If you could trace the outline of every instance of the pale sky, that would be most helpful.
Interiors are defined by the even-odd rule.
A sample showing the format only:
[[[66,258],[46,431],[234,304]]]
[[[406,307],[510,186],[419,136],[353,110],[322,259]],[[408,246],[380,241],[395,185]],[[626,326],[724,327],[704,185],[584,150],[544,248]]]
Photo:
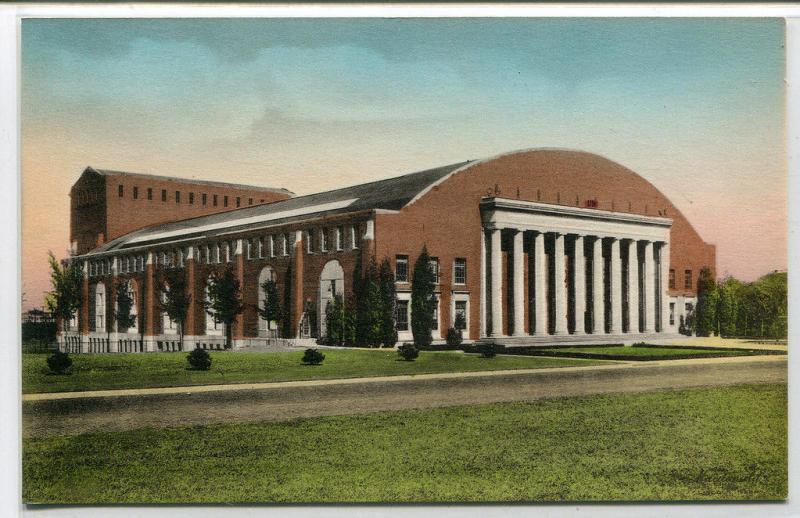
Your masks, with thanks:
[[[772,19],[395,19],[61,20],[31,19],[23,21],[22,56],[23,288],[26,307],[39,306],[48,287],[47,250],[63,257],[69,243],[69,189],[85,166],[280,187],[304,194],[519,149],[538,147],[574,148],[601,154],[636,171],[667,195],[709,243],[716,243],[718,272],[749,280],[787,265],[787,231],[783,20]]]

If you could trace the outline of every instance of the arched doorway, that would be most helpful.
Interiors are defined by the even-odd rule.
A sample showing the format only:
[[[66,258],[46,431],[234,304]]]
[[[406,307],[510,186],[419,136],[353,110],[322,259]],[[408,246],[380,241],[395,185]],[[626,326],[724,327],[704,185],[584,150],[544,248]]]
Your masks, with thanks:
[[[342,267],[337,260],[331,260],[324,267],[320,277],[319,311],[318,309],[319,319],[320,338],[326,335],[326,311],[328,303],[337,295],[341,297],[344,292],[344,272]]]
[[[261,271],[258,278],[258,284],[257,288],[258,298],[258,306],[259,310],[263,310],[266,296],[263,286],[267,281],[276,281],[276,276],[275,272],[271,266],[265,266]],[[277,329],[277,321],[267,321],[259,316],[258,321],[258,333],[259,337],[266,337],[274,335]]]

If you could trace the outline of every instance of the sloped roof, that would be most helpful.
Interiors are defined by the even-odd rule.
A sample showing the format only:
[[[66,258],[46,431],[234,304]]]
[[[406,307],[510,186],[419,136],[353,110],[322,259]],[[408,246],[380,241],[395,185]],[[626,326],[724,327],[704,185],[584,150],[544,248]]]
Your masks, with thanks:
[[[188,184],[204,185],[228,188],[242,189],[246,190],[282,193],[290,195],[295,194],[287,189],[224,182],[158,175],[121,171],[106,169],[100,169],[89,166],[83,172],[88,172],[95,173],[101,176],[121,176],[164,181],[170,181]]]
[[[207,237],[257,226],[275,225],[319,216],[375,209],[399,210],[421,193],[452,172],[471,162],[467,161],[396,177],[313,194],[235,210],[152,226],[127,234],[109,242],[94,250],[87,255],[182,239]]]

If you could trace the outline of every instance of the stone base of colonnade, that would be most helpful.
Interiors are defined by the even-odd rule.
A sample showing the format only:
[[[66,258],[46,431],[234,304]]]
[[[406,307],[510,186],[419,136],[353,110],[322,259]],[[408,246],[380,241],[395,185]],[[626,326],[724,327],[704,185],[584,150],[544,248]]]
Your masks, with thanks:
[[[476,343],[489,343],[501,345],[507,348],[520,347],[542,347],[581,346],[619,344],[628,345],[638,342],[650,342],[656,340],[661,340],[681,338],[685,338],[684,334],[669,333],[609,334],[595,335],[591,334],[579,335],[569,335],[557,336],[553,335],[543,336],[520,336],[488,337],[482,338]]]

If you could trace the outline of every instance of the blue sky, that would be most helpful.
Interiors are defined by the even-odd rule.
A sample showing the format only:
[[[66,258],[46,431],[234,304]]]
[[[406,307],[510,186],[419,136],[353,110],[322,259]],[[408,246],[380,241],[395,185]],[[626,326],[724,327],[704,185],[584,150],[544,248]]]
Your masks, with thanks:
[[[52,195],[54,211],[68,220],[68,189],[84,165],[280,186],[302,194],[521,148],[565,146],[600,153],[639,172],[672,198],[708,241],[717,243],[719,269],[747,279],[786,265],[786,172],[784,138],[784,24],[778,19],[504,19],[316,19],[104,20],[30,19],[23,21],[22,56],[23,195],[40,195],[43,187]],[[32,207],[23,207],[23,235],[35,265],[47,249],[64,250],[68,227],[48,228]]]

